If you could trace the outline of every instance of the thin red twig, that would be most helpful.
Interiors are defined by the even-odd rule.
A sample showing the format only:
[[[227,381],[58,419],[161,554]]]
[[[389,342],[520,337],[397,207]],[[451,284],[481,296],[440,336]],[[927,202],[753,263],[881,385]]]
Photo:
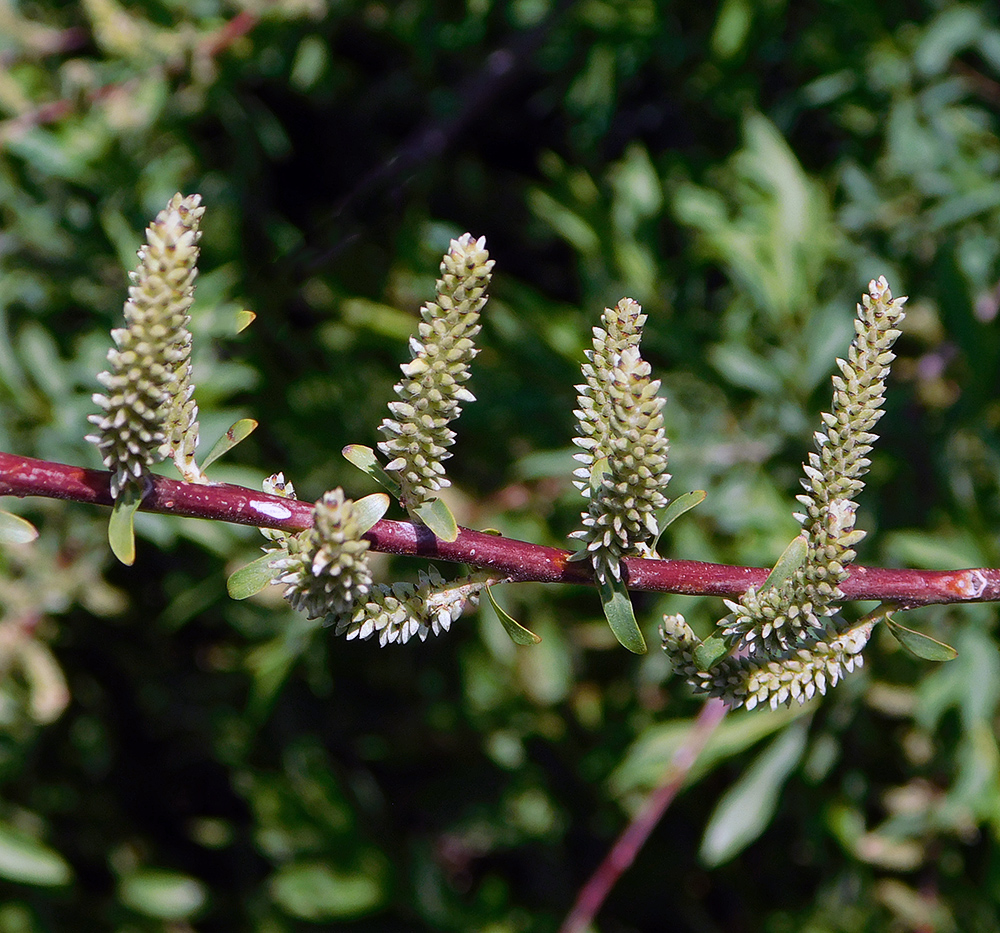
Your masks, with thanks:
[[[646,799],[639,810],[580,891],[572,908],[560,928],[559,933],[580,933],[588,928],[621,875],[628,869],[654,829],[681,789],[689,773],[711,737],[726,715],[727,707],[720,699],[709,699],[704,705],[682,744],[676,750],[662,777],[660,784]]]
[[[366,534],[374,550],[464,563],[503,574],[510,580],[595,585],[589,563],[571,561],[569,551],[463,529],[453,543],[439,540],[426,528],[409,522],[382,520]],[[154,476],[141,508],[146,511],[223,521],[296,532],[312,526],[312,504],[227,484],[202,485],[175,481]],[[939,571],[854,567],[841,588],[847,600],[892,600],[908,607],[931,604],[1000,601],[1000,569]],[[767,568],[740,567],[696,561],[631,558],[624,562],[629,589],[737,598],[749,587],[761,585],[769,572]],[[0,495],[37,496],[111,506],[110,473],[50,462],[0,452]]]

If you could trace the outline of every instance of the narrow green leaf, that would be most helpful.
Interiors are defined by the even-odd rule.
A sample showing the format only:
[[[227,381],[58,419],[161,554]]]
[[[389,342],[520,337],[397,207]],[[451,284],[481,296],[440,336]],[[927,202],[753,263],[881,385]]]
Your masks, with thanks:
[[[256,314],[248,309],[242,309],[235,315],[235,332],[237,335],[251,325],[256,318]]]
[[[489,602],[512,641],[516,644],[524,646],[531,646],[541,642],[541,637],[522,626],[501,608],[493,595],[491,586],[487,586],[486,590]]]
[[[939,662],[953,660],[958,656],[958,652],[952,647],[923,634],[905,627],[896,622],[886,614],[885,621],[890,631],[903,647],[917,657],[925,660]]]
[[[30,543],[38,538],[38,532],[32,523],[21,517],[6,511],[0,511],[0,544],[25,544]]]
[[[764,831],[773,818],[782,787],[800,760],[805,749],[808,731],[804,720],[785,729],[756,759],[753,763],[722,797],[708,822],[699,852],[702,862],[709,867],[715,867],[733,858]]]
[[[627,588],[622,580],[599,582],[598,587],[604,613],[613,632],[623,647],[636,654],[644,654],[647,650],[646,644],[636,621]]]
[[[347,445],[342,450],[342,454],[348,461],[377,482],[393,497],[397,499],[401,496],[401,488],[398,482],[389,475],[380,465],[372,448],[362,445]]]
[[[242,600],[254,595],[270,584],[275,574],[274,570],[269,567],[271,561],[279,559],[287,553],[276,551],[262,556],[233,572],[227,580],[227,590],[230,597],[236,600]]]
[[[457,523],[449,507],[440,499],[433,499],[414,509],[413,513],[439,538],[444,541],[455,541],[458,536],[458,528]]]
[[[657,534],[651,546],[651,550],[655,552],[660,538],[666,528],[678,518],[704,501],[708,494],[703,490],[696,490],[687,493],[671,501],[661,513],[657,522]]]
[[[143,495],[142,489],[127,483],[121,490],[114,504],[108,526],[108,538],[112,552],[124,565],[131,566],[135,561],[134,515],[142,501]]]
[[[362,535],[372,528],[385,515],[390,503],[389,497],[383,493],[375,493],[356,501],[354,506]]]
[[[206,469],[209,465],[250,435],[258,427],[258,422],[252,419],[241,419],[234,424],[219,440],[213,447],[202,464],[202,470]]]
[[[789,544],[776,563],[761,588],[761,592],[768,589],[779,587],[790,578],[805,564],[808,552],[808,544],[804,534],[800,534]]]
[[[696,647],[693,654],[696,665],[702,671],[708,671],[727,653],[728,647],[725,639],[714,635],[707,638]]]

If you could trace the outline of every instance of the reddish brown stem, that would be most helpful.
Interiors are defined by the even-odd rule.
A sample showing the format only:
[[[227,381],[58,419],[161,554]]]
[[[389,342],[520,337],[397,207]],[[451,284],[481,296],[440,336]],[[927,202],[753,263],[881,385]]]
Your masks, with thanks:
[[[714,732],[725,716],[727,707],[720,699],[710,699],[705,704],[683,742],[676,750],[658,786],[646,799],[637,813],[580,891],[574,905],[560,928],[559,933],[581,933],[588,928],[610,892],[621,876],[631,865],[651,833],[681,789],[689,773]]]
[[[589,563],[570,561],[569,551],[463,529],[454,543],[441,541],[425,528],[412,523],[382,520],[366,536],[376,551],[460,562],[500,573],[515,581],[594,584]],[[230,522],[295,532],[312,526],[312,504],[226,484],[202,485],[175,481],[154,476],[141,508],[146,511]],[[932,571],[854,567],[842,587],[846,600],[893,600],[905,606],[1000,600],[1000,569]],[[629,589],[699,595],[734,597],[764,582],[768,569],[724,565],[695,561],[630,558],[624,562]],[[50,462],[0,452],[0,495],[48,497],[111,506],[110,473]]]

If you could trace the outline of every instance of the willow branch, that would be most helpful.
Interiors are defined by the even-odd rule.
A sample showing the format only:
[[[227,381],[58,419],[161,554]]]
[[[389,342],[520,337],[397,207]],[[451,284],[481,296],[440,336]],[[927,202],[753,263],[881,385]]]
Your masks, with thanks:
[[[570,562],[568,551],[462,528],[455,542],[443,542],[424,527],[408,522],[381,520],[365,536],[375,551],[458,562],[497,572],[516,582],[570,583],[594,586],[592,569],[587,562]],[[313,503],[284,498],[229,484],[191,484],[153,475],[141,506],[143,511],[271,528],[293,533],[312,526]],[[940,571],[854,567],[841,587],[846,600],[893,600],[907,607],[934,604],[1000,601],[1000,569]],[[632,558],[623,561],[629,589],[736,598],[751,586],[761,587],[769,568],[742,567],[687,560],[659,560]],[[110,489],[111,473],[0,452],[0,495],[52,498],[108,506],[113,504]]]

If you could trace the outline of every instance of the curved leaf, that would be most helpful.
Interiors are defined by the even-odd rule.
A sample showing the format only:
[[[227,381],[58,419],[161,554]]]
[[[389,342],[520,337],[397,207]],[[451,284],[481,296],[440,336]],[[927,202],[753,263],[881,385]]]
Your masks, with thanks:
[[[345,446],[342,450],[342,454],[346,460],[368,475],[378,483],[393,497],[397,499],[401,496],[401,488],[398,482],[389,475],[381,466],[372,448],[362,445],[353,444]]]
[[[258,422],[252,419],[241,419],[232,425],[213,447],[203,462],[202,469],[206,469],[209,465],[250,435],[258,427]]]
[[[21,517],[6,511],[0,511],[0,544],[25,544],[30,543],[38,538],[38,532],[32,523]]]
[[[242,600],[254,595],[270,584],[276,572],[270,568],[270,562],[283,556],[281,552],[271,552],[232,572],[227,581],[227,591],[230,597],[236,600]]]
[[[929,636],[902,626],[886,615],[885,620],[889,630],[904,648],[917,657],[925,660],[939,662],[953,660],[958,656],[958,652],[952,647]]]
[[[390,498],[384,493],[374,493],[354,502],[354,506],[361,533],[364,534],[382,519],[390,504]]]
[[[524,646],[531,646],[541,642],[541,637],[522,626],[501,608],[493,595],[491,586],[487,585],[486,591],[489,602],[512,641],[516,644]]]
[[[636,654],[644,654],[647,650],[645,641],[636,621],[627,588],[621,580],[599,582],[598,587],[605,615],[614,634],[623,647]]]
[[[439,538],[444,541],[455,541],[458,536],[458,528],[457,523],[450,509],[442,499],[434,499],[424,503],[413,510],[413,514]]]

